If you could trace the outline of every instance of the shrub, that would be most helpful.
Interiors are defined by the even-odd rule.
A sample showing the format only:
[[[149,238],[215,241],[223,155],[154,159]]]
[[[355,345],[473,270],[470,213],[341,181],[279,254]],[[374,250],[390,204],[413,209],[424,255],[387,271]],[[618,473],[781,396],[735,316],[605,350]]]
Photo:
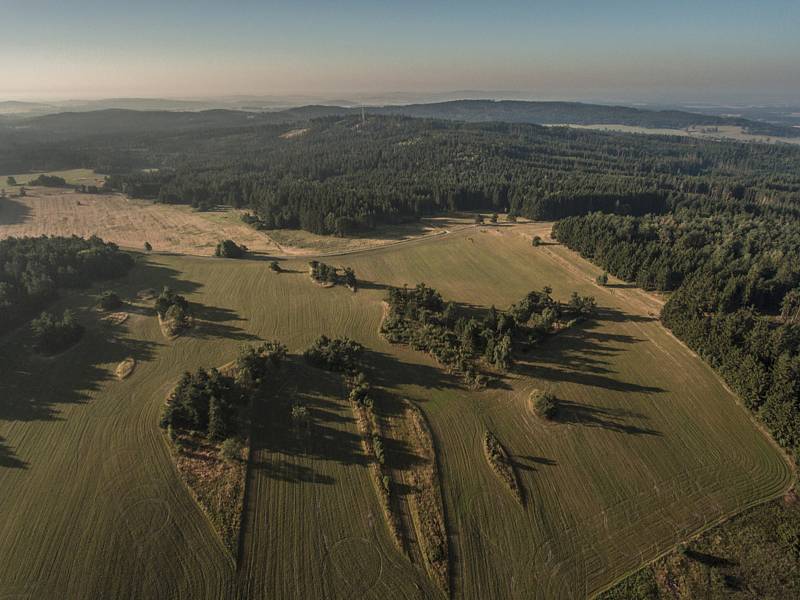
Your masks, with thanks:
[[[104,292],[101,297],[100,301],[100,305],[102,309],[107,310],[113,310],[120,307],[122,305],[122,301],[118,294],[113,291],[108,290]]]
[[[84,328],[74,320],[73,314],[66,309],[60,318],[51,313],[43,312],[39,318],[33,320],[31,325],[35,336],[37,350],[44,354],[55,354],[67,348],[77,342],[83,336]]]
[[[310,414],[307,408],[303,405],[299,404],[292,405],[291,413],[291,417],[294,422],[299,423],[304,423],[308,422],[310,418]]]
[[[552,420],[556,415],[558,408],[556,396],[551,393],[539,390],[536,390],[531,393],[531,400],[533,401],[535,413],[542,418],[549,420]]]
[[[230,437],[223,441],[220,446],[220,456],[225,460],[231,462],[241,460],[244,446],[241,440],[237,437]]]

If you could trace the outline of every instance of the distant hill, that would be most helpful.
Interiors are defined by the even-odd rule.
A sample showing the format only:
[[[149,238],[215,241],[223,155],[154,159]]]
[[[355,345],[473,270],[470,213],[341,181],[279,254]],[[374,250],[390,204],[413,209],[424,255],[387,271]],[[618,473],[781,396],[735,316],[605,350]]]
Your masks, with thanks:
[[[675,110],[648,110],[622,106],[611,106],[573,102],[544,102],[477,100],[459,100],[426,104],[415,104],[400,106],[387,106],[369,109],[370,113],[475,122],[488,122],[495,121],[516,123],[593,125],[600,124],[614,124],[652,128],[683,129],[692,126],[718,126],[731,125],[743,127],[747,132],[768,135],[792,137],[800,136],[798,132],[789,127],[736,117],[726,117]]]

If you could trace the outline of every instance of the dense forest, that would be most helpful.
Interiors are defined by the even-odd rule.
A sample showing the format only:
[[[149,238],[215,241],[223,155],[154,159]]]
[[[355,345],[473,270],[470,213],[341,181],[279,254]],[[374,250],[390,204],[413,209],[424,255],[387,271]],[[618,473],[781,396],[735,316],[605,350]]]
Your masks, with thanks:
[[[110,175],[109,186],[130,195],[170,203],[187,203],[204,210],[223,203],[251,210],[251,224],[266,228],[301,228],[317,233],[344,235],[385,223],[393,223],[445,211],[480,209],[539,219],[554,219],[595,211],[636,216],[665,213],[686,201],[742,200],[763,205],[796,206],[800,191],[800,147],[717,142],[676,137],[629,135],[522,124],[453,122],[416,119],[399,116],[334,116],[291,124],[256,121],[247,127],[240,125],[123,133],[18,146],[12,154],[0,153],[0,166],[11,160],[22,170],[61,167],[91,167]]]
[[[720,373],[746,404],[768,427],[777,441],[800,458],[800,224],[796,206],[732,199],[725,200],[683,201],[666,214],[636,217],[596,213],[564,219],[554,226],[554,237],[613,273],[646,289],[673,290],[662,312],[663,322]]]
[[[60,288],[84,287],[95,281],[123,275],[134,263],[129,255],[120,251],[116,245],[104,242],[95,236],[87,240],[75,237],[40,237],[36,238],[11,238],[0,241],[0,334],[8,330],[34,314],[55,297]]]

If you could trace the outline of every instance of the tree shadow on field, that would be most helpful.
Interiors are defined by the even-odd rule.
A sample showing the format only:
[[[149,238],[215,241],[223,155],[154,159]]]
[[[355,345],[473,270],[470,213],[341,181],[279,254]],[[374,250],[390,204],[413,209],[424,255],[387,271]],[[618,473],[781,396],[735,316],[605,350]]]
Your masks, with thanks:
[[[4,200],[0,198],[0,227],[24,223],[28,221],[32,212],[29,206],[11,197],[8,197]]]
[[[28,463],[19,459],[10,447],[5,443],[5,439],[0,435],[0,468],[8,468],[27,469]]]
[[[623,409],[601,408],[570,401],[559,400],[557,412],[553,420],[558,423],[597,427],[625,434],[659,436],[663,435],[658,431],[653,429],[628,424],[623,420],[627,418],[640,419],[648,419],[644,415]]]
[[[250,465],[254,476],[263,475],[270,478],[292,482],[335,483],[333,478],[315,471],[310,465],[315,461],[332,461],[345,465],[367,465],[367,459],[362,450],[361,441],[351,410],[345,398],[346,392],[341,373],[333,373],[307,366],[302,357],[289,355],[282,366],[280,374],[274,376],[276,383],[263,397],[257,400],[253,417]],[[291,413],[293,405],[301,405],[307,409],[310,418],[304,424],[293,421]]]
[[[516,356],[516,362],[512,370],[526,377],[553,382],[566,382],[616,391],[649,394],[665,392],[663,388],[626,382],[617,377],[612,358],[632,349],[632,346],[647,341],[627,334],[606,332],[598,329],[603,321],[629,320],[625,314],[610,310],[602,310],[596,317],[547,338],[535,346],[526,354]]]
[[[132,271],[124,277],[100,282],[86,290],[61,292],[61,298],[47,306],[45,310],[57,313],[69,308],[85,329],[84,335],[76,344],[54,356],[44,357],[35,352],[33,334],[28,323],[0,339],[0,362],[3,366],[0,381],[0,421],[56,421],[64,418],[62,408],[70,405],[105,402],[105,398],[97,394],[107,385],[118,385],[114,370],[120,362],[131,356],[139,364],[152,360],[164,341],[134,338],[135,316],[120,324],[113,324],[101,321],[103,314],[95,306],[102,290],[113,289],[124,298],[135,298],[138,289],[168,285],[174,289],[186,290],[195,286],[190,282],[178,280],[178,271],[138,260]],[[0,464],[10,463],[9,453],[0,448]],[[126,304],[122,310],[134,314],[133,305]],[[135,370],[128,380],[135,380],[137,375]]]
[[[510,456],[515,467],[521,470],[534,472],[540,470],[535,466],[556,466],[558,463],[554,460],[548,458],[528,455],[513,455]]]
[[[226,308],[210,306],[192,302],[190,308],[195,320],[194,326],[186,330],[184,335],[200,339],[222,338],[243,341],[252,341],[260,338],[245,331],[241,328],[230,324],[234,322],[246,322],[246,319],[241,318],[236,312]]]

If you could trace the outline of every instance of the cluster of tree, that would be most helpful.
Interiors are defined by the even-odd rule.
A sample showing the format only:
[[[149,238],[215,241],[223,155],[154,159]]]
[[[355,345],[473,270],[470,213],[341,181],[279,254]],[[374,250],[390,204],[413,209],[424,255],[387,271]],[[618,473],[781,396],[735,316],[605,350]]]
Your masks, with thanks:
[[[36,178],[29,181],[29,185],[34,186],[57,187],[66,187],[67,184],[65,179],[61,177],[51,175],[41,174]]]
[[[674,290],[661,313],[664,324],[712,365],[741,397],[746,405],[764,421],[778,442],[800,456],[800,215],[795,207],[731,200],[684,203],[666,215],[635,217],[594,214],[566,219],[554,226],[555,237],[618,276],[650,289]]]
[[[635,215],[664,212],[686,199],[745,199],[767,205],[792,204],[800,195],[800,149],[784,145],[745,144],[678,137],[640,136],[522,124],[449,122],[390,116],[371,116],[364,125],[356,117],[321,118],[305,124],[310,132],[289,141],[280,137],[286,125],[260,124],[232,129],[165,130],[86,139],[77,151],[75,144],[58,149],[44,145],[31,150],[31,161],[43,161],[50,151],[112,174],[107,185],[134,196],[206,208],[223,203],[251,210],[250,222],[264,228],[300,228],[323,234],[345,235],[383,223],[394,223],[444,211],[479,210],[508,213],[536,219],[552,219],[595,211]]]
[[[50,355],[61,352],[77,342],[83,335],[85,328],[76,321],[71,311],[65,310],[61,317],[45,311],[37,318],[32,321],[31,325],[34,335],[36,350],[43,354]]]
[[[39,237],[35,238],[10,238],[0,241],[0,332],[6,331],[32,315],[56,297],[59,289],[85,287],[95,281],[119,276],[127,272],[133,264],[132,257],[120,251],[116,245],[104,242],[99,238],[82,239],[77,237]]]
[[[246,257],[249,251],[245,245],[238,245],[233,240],[225,239],[218,243],[215,249],[215,256],[222,258],[231,258],[236,259]]]
[[[562,305],[550,296],[551,290],[547,288],[540,292],[531,292],[507,311],[499,311],[493,306],[481,314],[467,309],[460,309],[452,302],[445,304],[440,293],[420,282],[415,288],[391,288],[387,300],[389,310],[380,330],[391,343],[407,343],[417,350],[428,352],[449,368],[462,374],[469,385],[480,387],[486,383],[486,376],[478,369],[481,361],[501,370],[507,370],[512,366],[515,349],[524,351],[548,334],[570,325],[580,318],[590,316],[595,308],[594,298],[573,294],[568,304]]]
[[[90,194],[97,194],[102,192],[107,191],[105,186],[101,187],[94,185],[79,184],[75,186],[75,190],[77,193]]]
[[[322,335],[304,353],[305,360],[313,366],[328,370],[352,374],[358,372],[359,361],[363,351],[363,346],[357,342],[348,338],[332,338]]]
[[[247,347],[242,350],[231,368],[224,373],[217,369],[200,368],[193,373],[185,372],[163,408],[160,422],[161,428],[199,432],[214,442],[246,435],[241,426],[246,420],[246,411],[251,399],[264,383],[270,367],[278,365],[286,354],[286,347],[277,342],[266,342],[256,347]]]
[[[319,261],[313,260],[309,262],[309,275],[315,282],[323,284],[334,285],[341,282],[353,291],[357,291],[357,280],[354,270],[349,267],[345,267],[341,276],[340,276],[337,268]]]
[[[187,328],[191,322],[191,314],[189,304],[185,297],[176,293],[168,287],[164,287],[155,302],[155,309],[161,321],[167,325],[171,333],[176,333],[181,330]]]

